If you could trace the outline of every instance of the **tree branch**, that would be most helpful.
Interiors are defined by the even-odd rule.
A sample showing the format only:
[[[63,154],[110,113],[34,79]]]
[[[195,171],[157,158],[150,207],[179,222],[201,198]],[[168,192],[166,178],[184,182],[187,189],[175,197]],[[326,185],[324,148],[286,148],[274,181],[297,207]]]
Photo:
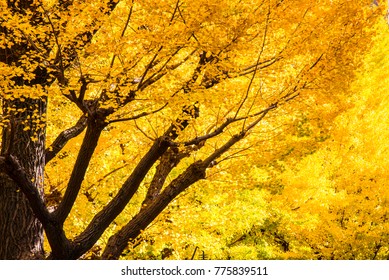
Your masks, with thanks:
[[[265,26],[264,33],[262,41],[261,49],[260,50],[257,58],[256,65],[260,64],[259,63],[265,47],[267,38],[268,28],[270,16],[270,7],[269,5]],[[251,78],[244,97],[239,106],[235,114],[235,117],[236,119],[240,111],[247,99],[249,95],[252,84],[256,76],[258,69],[258,67],[255,67],[253,71],[253,74]]]
[[[98,213],[94,217],[85,230],[78,236],[74,239],[77,246],[76,250],[78,255],[82,255],[93,246],[113,220],[121,213],[138,189],[144,178],[158,159],[166,152],[171,145],[172,141],[178,137],[179,131],[185,129],[188,124],[187,120],[183,119],[177,119],[176,124],[172,124],[161,137],[157,138],[147,153],[141,159],[131,174],[124,183],[114,198]]]
[[[30,206],[36,217],[42,224],[45,230],[47,238],[50,244],[51,250],[51,257],[57,259],[68,259],[69,257],[68,253],[71,251],[72,243],[67,238],[64,232],[62,224],[57,223],[54,217],[53,213],[49,213],[44,201],[35,184],[31,181],[16,157],[7,154],[5,157],[0,157],[0,169],[5,171],[6,174],[16,183],[28,200]]]
[[[164,109],[168,104],[168,102],[161,107],[155,110],[148,112],[143,112],[137,115],[131,117],[125,118],[121,118],[108,121],[109,124],[111,124],[113,123],[127,121],[139,119],[139,118],[154,114]]]
[[[272,104],[266,108],[260,111],[246,116],[235,118],[227,118],[225,122],[223,123],[213,131],[210,133],[200,136],[196,137],[191,140],[184,142],[184,146],[198,145],[198,144],[202,143],[207,140],[223,133],[225,128],[229,126],[231,124],[242,120],[246,120],[250,118],[256,117],[260,115],[262,115],[275,108],[278,105],[275,103],[273,104]]]
[[[93,23],[89,25],[90,29],[89,30],[79,34],[72,40],[72,44],[71,44],[62,51],[64,57],[68,58],[70,58],[65,60],[66,64],[64,64],[65,69],[70,66],[73,61],[76,56],[77,58],[77,49],[81,49],[91,42],[94,36],[100,28],[102,24],[98,22],[94,21]],[[107,4],[107,9],[103,12],[106,14],[110,14],[115,8],[120,1],[114,0],[109,0]],[[81,45],[80,42],[84,42]]]
[[[148,86],[152,85],[153,84],[159,80],[167,74],[169,70],[174,70],[176,69],[187,61],[197,50],[197,49],[193,50],[192,52],[179,62],[171,65],[169,65],[169,63],[173,58],[182,48],[183,47],[179,47],[166,61],[157,71],[143,82],[139,89],[139,90],[143,90]]]
[[[58,154],[67,143],[70,139],[74,138],[77,136],[86,128],[87,124],[87,118],[84,114],[74,126],[65,130],[61,132],[51,145],[46,149],[45,154],[45,162],[46,164]]]
[[[145,154],[121,188],[113,199],[98,213],[95,216],[85,230],[78,236],[75,239],[76,244],[78,244],[77,249],[78,254],[81,255],[91,248],[100,237],[105,230],[111,223],[122,211],[138,189],[145,176],[160,157],[169,148],[169,142],[165,140],[171,132],[170,128],[165,135],[155,140],[149,151]]]
[[[82,144],[71,175],[64,195],[63,199],[54,213],[56,219],[59,224],[63,224],[71,210],[80,190],[85,175],[93,154],[97,145],[99,138],[104,127],[103,125],[99,125],[94,122],[89,122],[84,139]]]
[[[238,134],[232,136],[228,142],[214,152],[203,161],[199,160],[190,165],[186,170],[175,179],[156,197],[150,198],[146,198],[147,202],[138,214],[134,216],[132,220],[123,227],[115,234],[110,237],[106,247],[102,255],[102,259],[118,259],[123,250],[127,247],[129,240],[135,239],[169,204],[169,203],[190,186],[200,180],[205,178],[206,169],[213,166],[216,159],[228,151],[234,145],[245,137],[248,131],[261,121],[265,117],[268,112],[276,107],[270,105],[269,109],[264,111],[262,115],[245,129]],[[152,190],[152,195],[157,194]],[[160,172],[164,175],[165,171]],[[165,170],[169,170],[168,166]]]
[[[151,203],[159,194],[165,182],[167,177],[170,173],[178,164],[181,160],[189,155],[189,153],[181,153],[175,148],[171,148],[161,157],[160,162],[156,168],[156,171],[151,182],[147,193],[142,205],[144,207]]]
[[[244,76],[252,73],[255,71],[263,69],[268,67],[272,65],[281,59],[283,58],[281,57],[277,57],[275,58],[269,59],[247,67],[241,70],[241,71],[237,73],[237,76]]]
[[[143,82],[145,79],[147,74],[153,67],[153,65],[158,56],[160,52],[163,48],[161,45],[155,54],[146,67],[146,68],[142,76],[138,86],[138,90],[143,86]]]
[[[11,155],[7,155],[4,157],[0,157],[0,169],[4,171],[18,186],[24,194],[29,201],[32,209],[35,215],[40,221],[44,226],[50,222],[51,218],[49,213],[41,196],[33,182],[29,179],[27,174],[19,162],[17,158]]]
[[[207,167],[202,161],[197,161],[189,166],[184,172],[171,182],[161,194],[150,204],[146,206],[128,223],[115,234],[110,237],[107,245],[102,255],[102,259],[118,259],[120,255],[127,245],[129,240],[135,239],[169,204],[173,199],[177,197],[180,193],[193,184],[198,181],[205,178],[205,171]]]
[[[127,19],[124,27],[121,33],[120,38],[123,38],[127,29],[129,25],[130,21],[133,11],[134,4],[134,0],[132,0],[132,1],[129,13],[127,17]],[[110,69],[112,69],[113,66],[116,58],[117,56],[116,52],[115,52],[112,58],[110,65]]]

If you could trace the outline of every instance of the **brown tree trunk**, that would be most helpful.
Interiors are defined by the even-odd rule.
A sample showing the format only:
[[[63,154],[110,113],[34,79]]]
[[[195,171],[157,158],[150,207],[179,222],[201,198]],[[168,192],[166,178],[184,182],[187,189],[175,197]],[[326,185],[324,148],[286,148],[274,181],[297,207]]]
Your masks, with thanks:
[[[10,154],[16,157],[29,176],[41,195],[43,195],[44,156],[45,138],[45,129],[36,125],[45,110],[46,104],[45,100],[29,100],[24,102],[12,101],[8,101],[4,104],[3,115],[9,123],[7,127],[3,129],[1,155]],[[24,194],[19,189],[17,185],[5,173],[0,173],[0,259],[36,259],[43,258],[43,231],[41,223],[35,217]],[[25,127],[30,127],[29,131]]]
[[[32,36],[23,32],[20,27],[0,24],[0,33],[2,38],[6,38],[5,43],[0,46],[0,62],[12,67],[19,67],[26,75],[16,74],[9,78],[12,82],[0,89],[3,104],[1,123],[6,127],[2,129],[1,155],[3,159],[12,159],[19,163],[20,167],[11,170],[7,170],[8,174],[12,174],[14,181],[7,176],[4,170],[0,170],[0,259],[34,259],[43,257],[43,226],[34,215],[30,204],[34,206],[19,189],[15,181],[22,182],[26,176],[17,177],[20,172],[27,175],[43,200],[43,187],[45,160],[45,125],[44,114],[47,106],[46,97],[27,98],[34,90],[45,89],[56,80],[65,87],[67,82],[64,76],[65,70],[72,64],[78,50],[89,43],[102,24],[99,20],[95,20],[88,30],[79,34],[74,34],[74,41],[65,47],[59,47],[58,42],[53,45],[53,38],[58,36],[57,32],[64,27],[62,22],[55,22],[43,8],[41,1],[29,0],[6,1],[7,11],[13,15],[29,21],[30,26],[39,30],[44,29],[47,36]],[[65,196],[65,202],[59,214],[59,223],[51,220],[45,223],[48,239],[55,243],[55,249],[68,246],[55,241],[68,242],[62,228],[63,221],[66,217],[83,178],[83,171],[76,170],[72,176],[70,190]],[[60,140],[54,144],[52,153],[47,154],[48,159],[52,158],[64,145],[69,134],[75,135],[83,130],[87,120],[83,118],[76,128],[66,131]],[[82,163],[86,159],[81,158],[81,167],[85,170],[94,150],[81,152],[81,157],[86,156],[87,163]],[[57,12],[66,11],[71,5],[73,1],[58,1]],[[119,1],[109,0],[104,14],[109,15],[116,6]],[[57,47],[61,49],[59,57],[49,62],[49,56]],[[80,93],[74,102],[82,103],[84,93]],[[18,99],[20,91],[27,93]],[[38,198],[37,204],[43,204]],[[45,212],[47,212],[45,206],[41,205]],[[46,218],[51,215],[45,214]],[[63,253],[60,257],[67,255]]]

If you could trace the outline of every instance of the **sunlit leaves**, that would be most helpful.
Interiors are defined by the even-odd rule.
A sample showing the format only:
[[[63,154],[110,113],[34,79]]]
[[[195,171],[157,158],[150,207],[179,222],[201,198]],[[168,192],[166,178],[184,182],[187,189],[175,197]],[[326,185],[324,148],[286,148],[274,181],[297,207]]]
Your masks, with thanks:
[[[346,195],[351,190],[335,191],[326,171],[319,170],[318,158],[309,163],[310,157],[331,134],[336,116],[350,108],[349,89],[362,56],[369,47],[371,36],[370,26],[375,18],[374,12],[362,1],[237,1],[128,0],[119,2],[85,1],[59,5],[52,1],[43,2],[23,13],[13,13],[7,8],[2,13],[1,28],[7,31],[0,46],[4,52],[11,48],[14,54],[0,65],[4,80],[0,82],[3,99],[25,103],[32,99],[47,99],[48,113],[32,108],[23,118],[24,131],[47,128],[47,142],[52,143],[61,132],[75,124],[81,116],[86,118],[88,131],[98,130],[93,156],[84,159],[82,155],[89,147],[80,148],[85,135],[80,132],[46,167],[46,189],[49,207],[56,208],[66,190],[73,187],[79,193],[65,226],[68,238],[74,238],[87,227],[93,217],[120,194],[133,170],[140,168],[139,161],[155,143],[168,149],[160,149],[137,185],[130,185],[136,192],[121,214],[113,219],[93,251],[98,254],[97,246],[104,247],[109,237],[149,205],[141,205],[153,179],[161,180],[160,190],[175,189],[169,184],[184,174],[193,163],[214,157],[201,172],[208,178],[182,193],[141,235],[140,243],[129,244],[128,258],[190,258],[193,248],[199,248],[213,258],[277,258],[277,248],[287,251],[294,246],[306,251],[309,245],[299,245],[295,231],[295,226],[288,223],[296,219],[305,234],[318,226],[319,217],[301,210],[332,211],[324,199],[340,199],[337,192]],[[181,159],[176,162],[168,162],[169,174],[159,177],[157,167],[169,151]],[[287,175],[295,171],[291,168],[305,156],[309,167],[287,182]],[[77,163],[86,171],[69,181],[69,176],[78,172]],[[6,108],[10,116],[20,108]],[[225,150],[226,144],[236,139],[234,145]],[[327,188],[316,190],[321,183]],[[259,246],[268,248],[257,253]]]
[[[387,178],[386,170],[388,163],[385,153],[387,149],[387,100],[386,95],[387,87],[382,82],[381,73],[386,72],[388,57],[385,53],[387,42],[387,26],[382,21],[377,28],[379,32],[375,42],[375,47],[365,60],[365,64],[358,75],[358,81],[353,84],[353,89],[356,93],[352,101],[355,107],[349,110],[337,118],[330,140],[314,154],[305,158],[295,168],[286,170],[280,177],[285,188],[269,202],[281,211],[287,210],[280,215],[284,223],[277,228],[295,241],[288,254],[280,254],[289,258],[299,258],[303,253],[307,258],[336,259],[386,259],[388,254],[387,241],[388,217],[387,209],[388,205]]]

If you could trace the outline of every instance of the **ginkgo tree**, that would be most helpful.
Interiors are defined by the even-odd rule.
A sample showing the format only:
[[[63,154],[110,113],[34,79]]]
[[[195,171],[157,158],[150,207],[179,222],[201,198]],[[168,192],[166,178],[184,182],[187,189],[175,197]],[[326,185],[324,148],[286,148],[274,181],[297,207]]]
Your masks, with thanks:
[[[289,259],[388,259],[388,177],[386,172],[388,163],[386,155],[387,149],[388,105],[386,76],[388,65],[388,26],[383,17],[376,27],[377,33],[374,40],[374,46],[366,56],[351,89],[355,93],[350,99],[352,106],[335,119],[327,140],[319,149],[315,148],[314,152],[298,160],[297,164],[288,158],[279,163],[284,169],[273,178],[267,181],[263,175],[266,171],[253,166],[251,171],[252,179],[251,187],[245,190],[252,195],[260,193],[261,199],[245,196],[246,205],[252,206],[254,199],[258,207],[258,214],[247,213],[246,209],[241,210],[247,217],[242,216],[239,220],[245,220],[250,223],[240,228],[239,223],[224,237],[224,254],[235,253],[234,257],[254,258]]]
[[[357,94],[351,99],[354,107],[336,118],[336,128],[332,132],[332,140],[315,153],[299,163],[296,171],[290,169],[281,176],[285,186],[282,196],[272,199],[278,207],[290,209],[279,218],[283,221],[279,227],[296,245],[296,252],[305,246],[305,253],[309,258],[332,259],[388,259],[389,254],[388,241],[388,176],[386,171],[388,166],[387,151],[388,104],[386,78],[385,74],[389,64],[388,56],[386,52],[389,42],[387,38],[388,32],[388,24],[382,18],[377,28],[378,33],[374,42],[374,47],[366,57],[364,66],[359,73],[357,81],[353,84],[352,89]]]
[[[340,112],[347,108],[349,86],[362,55],[369,47],[371,39],[371,27],[380,8],[371,8],[368,1],[293,1],[263,0],[256,1],[172,0],[163,1],[145,0],[110,1],[28,0],[0,2],[1,29],[0,60],[2,104],[2,128],[0,192],[1,247],[0,259],[48,258],[53,259],[77,259],[88,253],[106,232],[110,231],[100,257],[104,259],[116,259],[156,218],[177,197],[217,168],[223,169],[233,159],[249,151],[258,153],[257,162],[275,161],[279,157],[300,155],[296,131],[303,133],[302,125],[318,136],[325,133],[326,126]],[[86,196],[89,202],[80,209],[92,212],[90,220],[73,233],[66,232],[66,223],[77,215],[76,206]],[[95,191],[100,181],[105,179],[104,190]],[[62,188],[56,190],[51,183],[60,180]],[[49,243],[49,252],[44,252],[44,235]],[[244,171],[236,168],[230,179]],[[45,188],[52,196],[45,198]]]

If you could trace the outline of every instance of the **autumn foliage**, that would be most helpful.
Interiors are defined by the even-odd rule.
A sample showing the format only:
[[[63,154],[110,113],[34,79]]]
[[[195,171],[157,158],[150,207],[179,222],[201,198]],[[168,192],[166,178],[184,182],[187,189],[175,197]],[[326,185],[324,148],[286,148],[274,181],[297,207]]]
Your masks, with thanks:
[[[348,232],[361,232],[361,238],[384,219],[384,211],[373,215],[385,195],[373,195],[378,188],[383,190],[384,172],[353,158],[350,147],[370,155],[339,127],[348,127],[343,118],[354,117],[355,87],[371,87],[356,70],[361,69],[366,52],[371,48],[377,20],[382,15],[383,5],[370,5],[369,1],[325,1],[281,0],[238,1],[131,0],[112,1],[31,0],[27,1],[0,1],[0,59],[2,114],[0,201],[0,257],[8,259],[35,258],[66,259],[92,258],[115,259],[122,257],[151,259],[162,258],[191,259],[203,252],[202,257],[207,258],[370,258],[381,256],[379,250],[386,241],[382,234],[372,238],[365,247],[349,251],[331,241],[338,240]],[[355,212],[354,202],[371,212]],[[365,136],[356,121],[349,120]],[[365,93],[366,100],[377,102]],[[324,174],[318,171],[321,164]]]

